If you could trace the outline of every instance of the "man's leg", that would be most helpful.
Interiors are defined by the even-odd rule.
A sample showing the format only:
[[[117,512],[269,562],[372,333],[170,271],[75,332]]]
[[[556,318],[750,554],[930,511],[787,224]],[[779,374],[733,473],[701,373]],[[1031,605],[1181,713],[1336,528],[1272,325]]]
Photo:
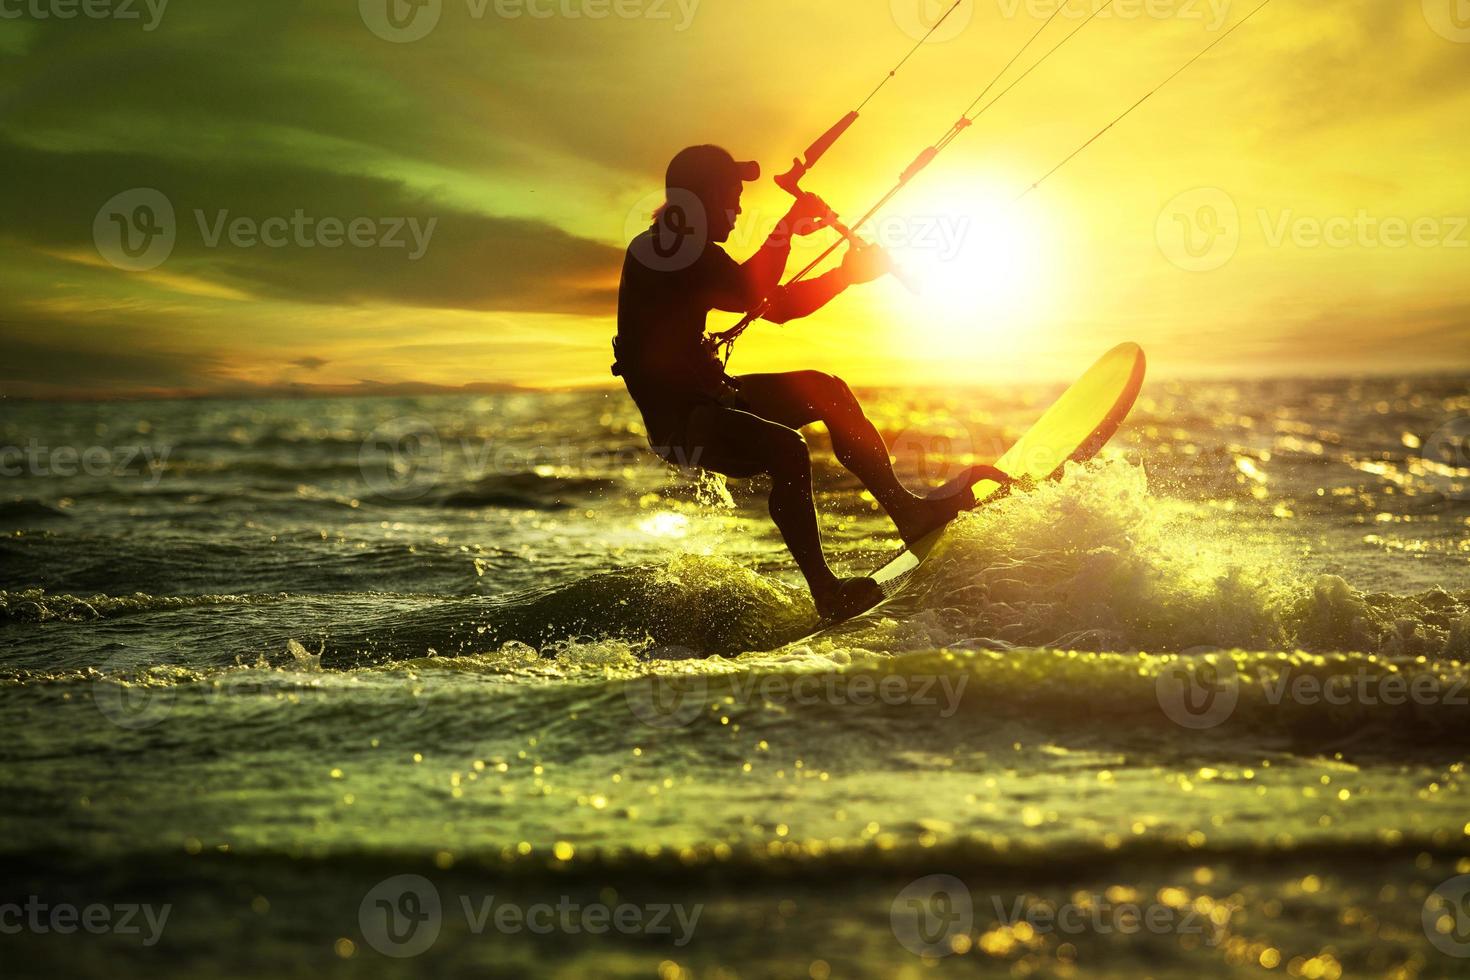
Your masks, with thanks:
[[[703,405],[692,410],[686,432],[686,443],[696,466],[741,478],[767,472],[773,481],[768,503],[770,515],[801,570],[820,610],[840,587],[840,581],[830,568],[823,555],[812,490],[810,461],[805,440],[794,429],[739,411]]]
[[[953,517],[956,505],[949,501],[936,501],[917,496],[903,487],[894,473],[886,444],[846,384],[840,379],[817,371],[739,376],[740,392],[754,414],[794,429],[822,420],[830,434],[835,454],[841,464],[858,478],[894,521],[905,540],[912,541]]]

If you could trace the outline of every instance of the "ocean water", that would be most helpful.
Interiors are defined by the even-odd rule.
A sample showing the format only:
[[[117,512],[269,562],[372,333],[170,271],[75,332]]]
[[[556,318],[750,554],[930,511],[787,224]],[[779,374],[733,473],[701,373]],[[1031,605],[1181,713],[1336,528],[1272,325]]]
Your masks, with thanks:
[[[6,404],[0,417],[0,929],[6,974],[637,976],[1462,976],[1470,972],[1470,668],[1470,378],[1150,382],[1130,420],[1102,457],[1052,483],[964,516],[900,597],[876,612],[808,638],[816,616],[766,515],[760,486],[676,471],[647,454],[637,413],[621,391],[359,399]],[[911,486],[938,483],[966,461],[994,459],[1060,391],[1060,386],[861,392]],[[825,542],[843,572],[868,571],[897,548],[896,535],[816,432],[810,433]],[[56,909],[95,907],[113,924],[67,930]]]

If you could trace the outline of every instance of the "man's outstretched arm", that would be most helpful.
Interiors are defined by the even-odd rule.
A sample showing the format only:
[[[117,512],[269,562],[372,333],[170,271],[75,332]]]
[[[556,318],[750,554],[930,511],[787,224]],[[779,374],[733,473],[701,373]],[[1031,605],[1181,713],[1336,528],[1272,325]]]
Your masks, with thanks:
[[[764,298],[776,291],[787,264],[791,250],[791,236],[783,231],[783,226],[778,226],[755,253],[741,265],[741,277],[744,287],[744,295],[739,304],[746,311],[753,308]]]
[[[762,318],[772,322],[782,323],[808,316],[820,309],[851,285],[874,280],[889,271],[889,263],[885,254],[877,247],[849,249],[841,266],[821,276],[777,288],[770,296],[769,307]]]
[[[771,322],[781,324],[808,316],[820,309],[846,289],[849,284],[841,269],[835,269],[821,276],[778,288],[770,296],[770,301],[763,318]]]

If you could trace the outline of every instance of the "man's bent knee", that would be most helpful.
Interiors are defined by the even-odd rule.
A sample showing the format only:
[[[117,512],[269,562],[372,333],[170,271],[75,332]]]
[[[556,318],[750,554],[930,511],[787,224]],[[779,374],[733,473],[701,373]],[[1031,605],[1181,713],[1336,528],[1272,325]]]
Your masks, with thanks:
[[[820,374],[820,389],[822,393],[822,406],[827,413],[847,414],[858,409],[857,399],[845,381],[837,376],[829,374]]]
[[[769,445],[772,472],[799,472],[810,466],[810,460],[808,447],[805,439],[800,432],[788,429],[773,437]]]

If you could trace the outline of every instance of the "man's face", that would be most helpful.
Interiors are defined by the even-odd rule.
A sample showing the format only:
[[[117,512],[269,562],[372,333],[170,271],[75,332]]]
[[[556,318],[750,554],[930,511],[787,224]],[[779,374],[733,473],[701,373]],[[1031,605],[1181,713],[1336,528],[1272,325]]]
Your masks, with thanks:
[[[744,185],[738,180],[732,183],[723,185],[714,191],[709,205],[709,237],[711,242],[722,243],[728,241],[738,216],[742,213],[740,202]]]

